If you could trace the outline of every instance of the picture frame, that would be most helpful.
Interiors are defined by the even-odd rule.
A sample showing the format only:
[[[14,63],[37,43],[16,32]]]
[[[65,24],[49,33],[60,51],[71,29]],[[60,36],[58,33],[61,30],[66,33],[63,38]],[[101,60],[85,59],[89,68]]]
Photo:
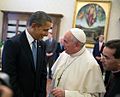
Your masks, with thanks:
[[[96,0],[76,0],[75,7],[75,9],[73,19],[73,27],[76,27],[81,29],[84,30],[85,33],[87,38],[86,41],[86,47],[91,48],[95,47],[94,46],[94,44],[97,40],[99,35],[103,34],[105,38],[105,42],[107,40],[107,36],[108,32],[109,23],[111,8],[112,4],[111,1]]]

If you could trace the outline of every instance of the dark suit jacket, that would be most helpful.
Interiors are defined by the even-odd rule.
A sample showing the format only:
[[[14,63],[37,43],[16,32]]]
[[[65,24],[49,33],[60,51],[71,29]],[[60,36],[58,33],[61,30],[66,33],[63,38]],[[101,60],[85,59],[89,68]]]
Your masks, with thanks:
[[[104,97],[120,97],[120,72],[116,72],[118,73],[113,73],[113,76],[115,77],[111,77],[111,78],[106,89],[106,92]]]
[[[50,56],[51,60],[55,60],[56,52],[57,46],[57,42],[54,38],[50,44],[49,40],[48,38],[45,42],[46,44],[46,53],[54,53],[52,54],[54,55]]]
[[[4,46],[2,58],[2,66],[3,64],[2,70],[10,75],[10,82],[15,95],[13,96],[16,97],[33,97],[34,94],[35,96],[36,97],[46,97],[46,83],[47,77],[46,79],[47,73],[45,57],[45,45],[43,41],[38,42],[37,45],[38,48],[36,49],[38,50],[37,65],[36,69],[35,71],[34,64],[34,63],[31,49],[27,39],[26,36],[25,32],[24,32],[19,35],[12,38],[6,41]]]
[[[50,45],[49,40],[48,38],[45,42],[46,42],[46,52],[49,53],[55,53],[57,48],[57,42],[54,38],[51,43]]]
[[[93,49],[93,55],[94,57],[98,56],[101,57],[101,54],[103,50],[104,46],[104,43],[102,46],[100,51],[99,48],[99,42],[96,42]],[[101,61],[96,59],[98,63],[100,66],[102,72],[103,74],[103,69],[102,62]]]
[[[61,47],[61,45],[58,41],[57,45],[56,54],[56,60],[59,56],[61,52],[62,53],[64,50],[64,46],[62,45]]]
[[[99,48],[99,42],[96,42],[93,49],[93,55],[94,57],[99,56],[101,56],[102,51],[104,47],[104,46],[103,44],[100,51]]]

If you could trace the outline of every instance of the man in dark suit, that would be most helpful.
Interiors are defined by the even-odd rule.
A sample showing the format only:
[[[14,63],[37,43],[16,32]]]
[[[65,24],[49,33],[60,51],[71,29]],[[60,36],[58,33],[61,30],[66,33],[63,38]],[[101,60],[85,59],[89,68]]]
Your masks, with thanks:
[[[93,55],[94,57],[97,61],[101,69],[102,75],[104,71],[102,63],[100,60],[101,60],[101,54],[104,47],[104,35],[99,35],[98,41],[95,43],[93,50]]]
[[[110,73],[112,73],[109,80],[108,84],[106,88],[106,92],[104,97],[120,97],[120,39],[115,39],[113,40],[109,40],[109,41],[105,43],[105,46],[102,53],[102,56],[101,60],[103,64],[105,70],[113,71]]]
[[[63,38],[61,38],[59,42],[57,43],[56,56],[56,60],[59,56],[61,52],[62,53],[64,51]]]
[[[46,45],[46,50],[47,62],[49,70],[49,74],[48,75],[49,79],[52,79],[52,75],[51,68],[55,61],[56,53],[57,45],[57,41],[53,38],[53,34],[52,29],[50,29],[48,35],[48,39],[45,41]]]
[[[52,24],[52,20],[51,19],[46,13],[41,11],[36,11],[38,12],[33,13],[28,20],[27,24],[27,28],[25,31],[18,35],[12,38],[7,40],[5,43],[2,56],[2,71],[7,73],[10,77],[10,80],[11,86],[14,92],[14,97],[46,97],[46,90],[47,72],[46,63],[45,58],[46,60],[45,51],[46,47],[44,41],[43,43],[42,38],[48,34],[48,30],[49,30]],[[33,46],[33,42],[36,49],[32,52]],[[36,56],[33,53],[34,51],[36,54]],[[34,57],[36,57],[36,60],[35,59]]]

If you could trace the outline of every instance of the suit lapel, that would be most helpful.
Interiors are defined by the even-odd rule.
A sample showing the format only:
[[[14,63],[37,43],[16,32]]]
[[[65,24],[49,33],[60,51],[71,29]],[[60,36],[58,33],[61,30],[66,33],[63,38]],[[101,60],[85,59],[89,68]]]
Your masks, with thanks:
[[[32,64],[32,67],[35,71],[34,62],[31,49],[26,36],[25,31],[21,34],[20,40],[21,38],[21,45],[24,51],[26,56],[28,59],[30,63],[28,64]]]

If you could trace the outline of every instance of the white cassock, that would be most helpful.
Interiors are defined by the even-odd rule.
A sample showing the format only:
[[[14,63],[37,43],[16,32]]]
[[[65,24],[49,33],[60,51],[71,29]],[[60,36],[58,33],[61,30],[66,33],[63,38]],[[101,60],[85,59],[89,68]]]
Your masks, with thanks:
[[[100,68],[98,64],[90,52],[84,47],[80,50],[80,51],[75,54],[71,55],[66,54],[68,53],[63,52],[60,56],[55,63],[52,68],[53,76],[53,87],[58,87],[65,90],[65,97],[99,97],[98,95],[105,93],[105,88],[101,73]]]

